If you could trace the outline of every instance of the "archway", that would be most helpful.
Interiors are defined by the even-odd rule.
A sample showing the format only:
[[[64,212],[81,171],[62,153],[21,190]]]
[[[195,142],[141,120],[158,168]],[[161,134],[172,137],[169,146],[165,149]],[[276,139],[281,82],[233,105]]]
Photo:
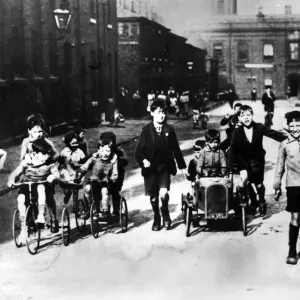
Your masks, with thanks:
[[[298,95],[299,85],[299,78],[298,74],[294,73],[288,75],[288,81],[287,79],[288,85],[288,91],[289,97],[296,97]]]

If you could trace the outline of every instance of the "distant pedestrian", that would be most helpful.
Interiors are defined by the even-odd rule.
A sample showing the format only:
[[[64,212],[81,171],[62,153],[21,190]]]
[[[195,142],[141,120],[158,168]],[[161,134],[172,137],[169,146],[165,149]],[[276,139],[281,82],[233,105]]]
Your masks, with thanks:
[[[181,111],[181,114],[186,117],[188,117],[189,103],[189,91],[184,91],[180,97],[179,99]]]
[[[0,170],[3,170],[4,169],[7,156],[7,152],[2,149],[0,149]]]
[[[228,102],[231,108],[232,110],[233,108],[233,104],[236,98],[236,96],[232,89],[229,89],[227,96]]]
[[[151,106],[155,99],[155,97],[156,97],[154,92],[153,89],[148,93],[147,98],[148,101],[147,106],[147,110],[150,114],[151,110]]]
[[[257,93],[256,88],[253,88],[251,92],[251,98],[252,102],[255,102],[257,99]]]
[[[115,108],[118,109],[118,113],[123,114],[121,115],[125,115],[127,114],[126,105],[127,107],[128,103],[126,103],[126,100],[125,89],[124,87],[121,87],[119,93],[117,95],[115,103]]]
[[[167,98],[163,90],[161,90],[160,93],[157,98],[160,100],[166,101],[167,99]]]
[[[138,118],[141,117],[141,116],[143,112],[143,105],[139,91],[140,90],[136,90],[136,91],[133,95],[134,112],[134,116]]]
[[[154,121],[143,127],[135,151],[135,157],[139,165],[142,169],[142,175],[144,178],[145,190],[145,194],[150,197],[150,201],[154,214],[154,222],[152,228],[153,231],[159,231],[161,226],[161,218],[159,210],[159,203],[161,200],[161,211],[163,218],[163,225],[167,230],[170,229],[171,223],[168,206],[169,202],[169,197],[168,192],[170,189],[170,175],[175,175],[177,171],[175,160],[176,160],[179,169],[183,170],[186,175],[186,165],[177,140],[176,134],[173,127],[169,126],[166,122],[166,102],[157,99],[151,106],[151,114]]]

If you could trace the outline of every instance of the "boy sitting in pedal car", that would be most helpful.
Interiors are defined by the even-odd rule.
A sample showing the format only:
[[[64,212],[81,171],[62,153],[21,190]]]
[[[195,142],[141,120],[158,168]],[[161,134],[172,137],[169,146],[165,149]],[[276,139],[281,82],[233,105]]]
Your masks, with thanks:
[[[226,173],[226,166],[227,168],[226,158],[224,152],[219,148],[220,140],[220,132],[215,129],[209,129],[205,134],[206,146],[200,151],[196,169],[197,174],[201,177],[213,177],[224,176]]]
[[[64,138],[64,143],[65,141],[66,147],[62,151],[60,157],[60,178],[65,182],[73,182],[76,178],[76,172],[79,167],[84,163],[86,157],[83,151],[79,147],[78,139],[77,135],[73,132],[67,134]],[[68,204],[70,198],[72,194],[72,189],[67,187],[63,187],[64,191],[64,204]],[[74,201],[73,205],[75,205],[77,199],[75,199],[78,193],[74,193],[73,197],[73,201]]]
[[[89,179],[98,183],[92,190],[91,183],[86,184],[84,188],[84,194],[87,207],[87,211],[82,217],[88,220],[89,216],[89,208],[92,202],[92,196],[94,195],[95,199],[101,198],[101,208],[104,217],[108,217],[110,214],[110,202],[111,186],[111,182],[115,183],[118,178],[118,160],[117,156],[113,150],[113,144],[109,139],[99,141],[97,155],[93,155],[88,161],[77,170],[77,177],[75,181],[76,183],[80,182],[84,174],[90,169],[92,169],[92,175]],[[101,196],[97,194],[99,185],[101,190]]]
[[[109,140],[111,141],[118,159],[118,178],[116,182],[112,184],[111,192],[113,205],[113,213],[115,216],[119,216],[120,202],[121,199],[120,192],[122,189],[123,184],[125,175],[125,168],[128,164],[128,160],[126,155],[125,152],[121,146],[117,146],[116,143],[116,136],[113,132],[109,131],[105,132],[103,132],[100,136],[100,141],[103,140]],[[97,152],[95,156],[98,156]]]
[[[50,183],[54,183],[54,180],[59,179],[58,163],[54,163],[51,155],[52,151],[51,146],[43,139],[39,139],[32,142],[32,153],[28,154],[30,158],[21,161],[20,165],[10,174],[7,186],[11,188],[21,175],[24,175],[22,182],[38,182],[46,180]],[[50,185],[44,184],[39,184],[34,186],[33,194],[37,194],[38,204],[38,216],[35,222],[44,225],[45,221],[44,213],[45,213],[46,196],[52,192]],[[24,186],[19,189],[17,201],[20,215],[21,227],[20,241],[24,241],[26,236],[25,219],[26,205],[28,202],[28,195],[29,191],[28,186]],[[57,220],[54,220],[54,226],[57,233],[58,230],[58,224]]]

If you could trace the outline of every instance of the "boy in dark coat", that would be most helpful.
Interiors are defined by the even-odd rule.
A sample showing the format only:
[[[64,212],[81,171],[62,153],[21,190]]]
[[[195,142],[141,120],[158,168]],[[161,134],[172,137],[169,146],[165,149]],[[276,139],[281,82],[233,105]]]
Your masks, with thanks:
[[[265,187],[263,183],[264,179],[265,151],[263,148],[263,135],[281,142],[286,138],[285,134],[266,128],[263,124],[254,122],[253,119],[253,111],[251,107],[247,105],[243,105],[239,110],[238,115],[241,126],[235,129],[232,137],[229,155],[230,168],[233,170],[235,165],[237,165],[240,172],[241,181],[239,187],[240,199],[245,199],[245,188],[248,181],[255,184],[259,200],[260,215],[262,216],[266,215]]]
[[[135,157],[139,165],[142,169],[142,176],[144,177],[145,191],[145,195],[150,196],[150,200],[154,214],[154,222],[152,228],[153,232],[160,230],[161,222],[159,210],[159,198],[161,201],[161,211],[163,218],[163,222],[166,229],[170,229],[171,221],[168,208],[169,198],[168,192],[170,188],[170,175],[175,175],[177,171],[175,161],[175,159],[180,170],[187,168],[179,146],[174,128],[166,124],[166,110],[165,101],[157,100],[151,104],[151,114],[154,121],[143,127],[135,151]]]

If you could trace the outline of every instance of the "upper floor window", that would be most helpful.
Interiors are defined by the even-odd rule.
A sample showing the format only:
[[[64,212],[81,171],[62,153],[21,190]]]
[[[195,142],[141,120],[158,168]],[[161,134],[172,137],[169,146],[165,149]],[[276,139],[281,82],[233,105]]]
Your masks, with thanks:
[[[299,44],[297,43],[290,43],[289,46],[289,56],[290,60],[299,60]]]
[[[299,31],[296,31],[288,33],[288,40],[296,40],[300,39],[300,35]]]
[[[273,44],[269,43],[265,43],[267,44],[264,44],[263,52],[263,56],[264,60],[273,60],[274,58],[274,49]]]
[[[238,50],[237,52],[238,56],[238,60],[243,61],[248,61],[249,59],[249,52],[248,43],[244,42],[239,42],[238,45]]]
[[[225,7],[224,0],[218,0],[217,7],[218,14],[224,14],[225,12]]]
[[[223,45],[220,43],[216,44],[214,44],[213,47],[213,55],[212,53],[213,58],[219,60],[219,61],[223,61]]]

